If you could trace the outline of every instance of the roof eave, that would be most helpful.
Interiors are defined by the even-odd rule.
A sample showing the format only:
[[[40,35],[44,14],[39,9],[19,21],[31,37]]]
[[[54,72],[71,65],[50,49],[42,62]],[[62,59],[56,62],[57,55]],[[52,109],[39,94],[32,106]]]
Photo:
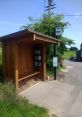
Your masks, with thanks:
[[[50,36],[45,35],[37,32],[29,29],[25,29],[25,30],[20,31],[10,34],[3,36],[0,38],[0,41],[3,42],[8,39],[10,39],[23,36],[29,33],[35,34],[49,39],[50,40],[58,42],[59,42],[61,41],[57,39]]]

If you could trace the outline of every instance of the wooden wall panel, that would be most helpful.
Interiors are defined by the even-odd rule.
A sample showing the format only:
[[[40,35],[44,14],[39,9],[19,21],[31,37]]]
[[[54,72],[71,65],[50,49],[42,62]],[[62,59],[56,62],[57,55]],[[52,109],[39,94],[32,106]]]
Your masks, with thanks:
[[[19,60],[18,58],[19,64],[19,75],[22,76],[29,75],[29,74],[33,73],[34,69],[33,68],[33,56],[32,45],[27,44],[23,43],[25,44],[21,43],[18,45],[18,52]]]
[[[13,61],[13,56],[12,47],[12,43],[10,42],[5,42],[3,45],[2,49],[3,55],[3,65],[4,75],[4,79],[7,81],[12,81],[13,79],[13,73],[14,75],[13,70],[14,70],[13,67],[14,66]]]

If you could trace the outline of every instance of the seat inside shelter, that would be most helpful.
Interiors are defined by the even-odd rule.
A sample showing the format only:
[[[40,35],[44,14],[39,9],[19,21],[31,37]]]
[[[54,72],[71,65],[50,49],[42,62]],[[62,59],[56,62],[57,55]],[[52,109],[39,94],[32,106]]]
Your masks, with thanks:
[[[25,30],[21,31],[11,34],[1,37],[2,47],[3,59],[3,64],[4,80],[7,81],[14,81],[16,85],[16,88],[18,88],[23,84],[26,82],[28,82],[28,80],[32,78],[36,80],[37,79],[44,80],[42,81],[46,80],[46,49],[47,45],[52,44],[58,44],[58,40],[51,37],[40,34],[34,31],[28,30]]]

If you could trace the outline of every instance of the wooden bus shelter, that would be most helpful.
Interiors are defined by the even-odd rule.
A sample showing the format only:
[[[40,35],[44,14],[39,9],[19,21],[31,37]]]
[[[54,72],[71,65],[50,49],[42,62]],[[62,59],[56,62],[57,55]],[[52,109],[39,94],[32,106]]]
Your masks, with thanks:
[[[4,79],[6,81],[14,81],[16,85],[17,90],[19,87],[20,82],[22,82],[31,78],[36,78],[37,76],[42,80],[44,81],[46,78],[46,46],[49,44],[58,44],[58,40],[54,38],[40,34],[34,31],[27,29],[28,30],[24,30],[14,33],[1,37],[0,40],[2,43],[2,53],[3,57],[2,59],[3,63],[3,67]]]

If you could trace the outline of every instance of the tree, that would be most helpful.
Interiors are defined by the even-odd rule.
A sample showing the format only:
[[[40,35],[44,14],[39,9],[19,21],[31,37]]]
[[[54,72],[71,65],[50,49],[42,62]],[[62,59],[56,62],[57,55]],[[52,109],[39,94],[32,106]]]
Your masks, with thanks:
[[[32,17],[28,17],[28,18],[30,22],[31,23],[21,27],[25,29],[29,28],[36,31],[49,36],[52,36],[53,33],[53,29],[56,27],[61,27],[61,28],[64,33],[64,29],[70,24],[68,22],[64,22],[63,19],[64,18],[63,15],[60,15],[54,16],[52,13],[50,17],[50,15],[43,15],[42,18],[38,19],[33,19]]]
[[[33,19],[32,17],[28,17],[28,18],[30,22],[30,23],[24,26],[21,27],[24,29],[28,29],[29,28],[40,33],[50,36],[53,36],[54,34],[54,28],[59,27],[61,27],[63,33],[65,31],[63,30],[69,26],[67,25],[71,25],[69,23],[63,20],[64,18],[64,16],[62,15],[58,15],[56,16],[53,14],[49,15],[41,15],[43,16],[39,19]],[[65,48],[66,50],[66,45],[70,45],[74,43],[73,40],[69,39],[66,38],[61,36],[61,37],[58,38],[61,40],[61,45],[62,46],[58,47],[58,49],[61,54],[64,53]],[[47,48],[47,66],[52,66],[52,63],[51,65],[52,61],[53,47],[53,45],[49,45]]]
[[[76,47],[70,47],[69,50],[74,51],[78,51],[78,48]]]

